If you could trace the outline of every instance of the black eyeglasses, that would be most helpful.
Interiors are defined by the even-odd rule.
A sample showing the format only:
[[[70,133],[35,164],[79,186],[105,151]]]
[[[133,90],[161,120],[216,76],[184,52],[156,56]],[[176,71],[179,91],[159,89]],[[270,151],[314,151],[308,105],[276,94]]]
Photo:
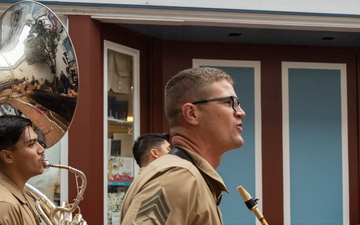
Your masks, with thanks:
[[[210,102],[219,101],[229,100],[230,98],[232,105],[232,107],[235,112],[237,112],[237,111],[240,107],[240,103],[237,97],[233,96],[229,96],[229,97],[216,98],[212,99],[203,100],[192,102],[192,104],[201,104]]]

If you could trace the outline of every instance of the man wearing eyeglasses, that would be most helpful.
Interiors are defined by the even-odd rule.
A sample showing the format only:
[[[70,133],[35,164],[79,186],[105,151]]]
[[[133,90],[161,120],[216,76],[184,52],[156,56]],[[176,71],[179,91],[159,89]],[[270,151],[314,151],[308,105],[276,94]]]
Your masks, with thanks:
[[[241,135],[242,131],[242,120],[245,116],[233,87],[233,81],[230,76],[221,70],[213,68],[195,68],[182,71],[169,80],[165,88],[165,112],[170,127],[173,149],[169,153],[154,161],[145,168],[128,190],[121,211],[121,224],[156,224],[203,225],[207,224],[216,225],[223,224],[221,213],[218,207],[223,192],[228,192],[223,180],[216,171],[221,161],[222,156],[225,152],[242,146],[244,141]]]

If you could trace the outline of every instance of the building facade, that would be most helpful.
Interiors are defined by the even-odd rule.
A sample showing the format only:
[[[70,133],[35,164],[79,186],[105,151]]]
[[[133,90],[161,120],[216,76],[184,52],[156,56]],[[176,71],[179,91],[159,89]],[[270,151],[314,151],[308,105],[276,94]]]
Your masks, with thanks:
[[[110,128],[106,116],[108,91],[107,76],[109,56],[106,50],[119,48],[120,52],[134,56],[138,60],[132,61],[139,73],[133,80],[135,107],[131,106],[136,123],[133,139],[140,133],[169,131],[163,108],[164,85],[171,76],[186,68],[202,66],[214,66],[226,70],[235,80],[237,94],[247,114],[244,124],[245,147],[225,154],[219,170],[232,194],[223,197],[222,208],[225,225],[240,224],[255,224],[255,217],[246,209],[235,187],[242,184],[252,195],[261,197],[259,204],[269,224],[311,224],[356,225],[360,223],[360,211],[359,90],[360,16],[359,3],[355,1],[342,2],[284,1],[229,1],[225,3],[215,2],[174,2],[170,6],[164,1],[117,2],[108,0],[104,2],[76,1],[43,2],[66,22],[77,55],[80,81],[78,103],[74,119],[68,132],[68,164],[83,171],[88,177],[88,186],[81,204],[81,212],[89,224],[105,224],[107,219],[105,164],[106,137]],[[69,199],[76,197],[75,181],[69,180]],[[7,9],[14,1],[0,3],[0,13]]]

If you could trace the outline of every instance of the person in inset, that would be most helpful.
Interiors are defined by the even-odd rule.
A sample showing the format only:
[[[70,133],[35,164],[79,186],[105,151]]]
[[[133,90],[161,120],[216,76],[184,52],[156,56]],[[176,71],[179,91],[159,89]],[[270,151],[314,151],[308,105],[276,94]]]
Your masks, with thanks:
[[[139,166],[140,168],[140,172],[149,164],[156,159],[163,155],[168,153],[171,149],[171,146],[169,142],[169,135],[167,134],[153,133],[149,133],[139,136],[138,138],[135,142],[132,149],[134,158],[135,158],[136,162]]]
[[[73,97],[78,96],[78,94],[76,90],[75,91],[74,86],[70,86],[68,89],[67,94],[67,96]]]
[[[60,74],[60,81],[62,81],[63,87],[63,93],[66,94],[68,93],[68,89],[70,86],[70,79],[65,75],[63,71],[61,71]]]
[[[39,216],[35,207],[35,203],[31,197],[24,190],[26,182],[31,178],[35,176],[43,173],[45,161],[44,148],[38,142],[38,137],[32,126],[32,122],[25,117],[12,115],[4,115],[0,117],[0,225],[39,225],[40,221]]]
[[[32,85],[35,85],[35,80],[36,82],[34,75],[32,75],[31,82]]]
[[[219,206],[222,194],[228,191],[222,179],[216,170],[220,163],[223,153],[241,147],[244,142],[242,135],[242,120],[245,116],[245,112],[241,107],[233,86],[233,79],[226,73],[220,69],[204,67],[188,69],[180,72],[169,80],[165,87],[165,112],[170,128],[171,141],[173,148],[170,152],[149,164],[134,180],[127,192],[121,209],[120,224],[160,224],[165,225],[169,224],[194,225],[223,225],[222,215]]]

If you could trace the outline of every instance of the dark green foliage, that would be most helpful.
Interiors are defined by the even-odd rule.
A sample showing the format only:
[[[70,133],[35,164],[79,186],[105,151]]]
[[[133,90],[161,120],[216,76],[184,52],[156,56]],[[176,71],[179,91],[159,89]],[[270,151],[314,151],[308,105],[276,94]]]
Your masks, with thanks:
[[[30,65],[37,63],[46,63],[52,71],[53,75],[55,72],[54,68],[56,68],[56,56],[59,36],[56,30],[51,28],[46,27],[42,20],[37,20],[33,25],[29,34],[25,42],[25,52],[26,62]]]

